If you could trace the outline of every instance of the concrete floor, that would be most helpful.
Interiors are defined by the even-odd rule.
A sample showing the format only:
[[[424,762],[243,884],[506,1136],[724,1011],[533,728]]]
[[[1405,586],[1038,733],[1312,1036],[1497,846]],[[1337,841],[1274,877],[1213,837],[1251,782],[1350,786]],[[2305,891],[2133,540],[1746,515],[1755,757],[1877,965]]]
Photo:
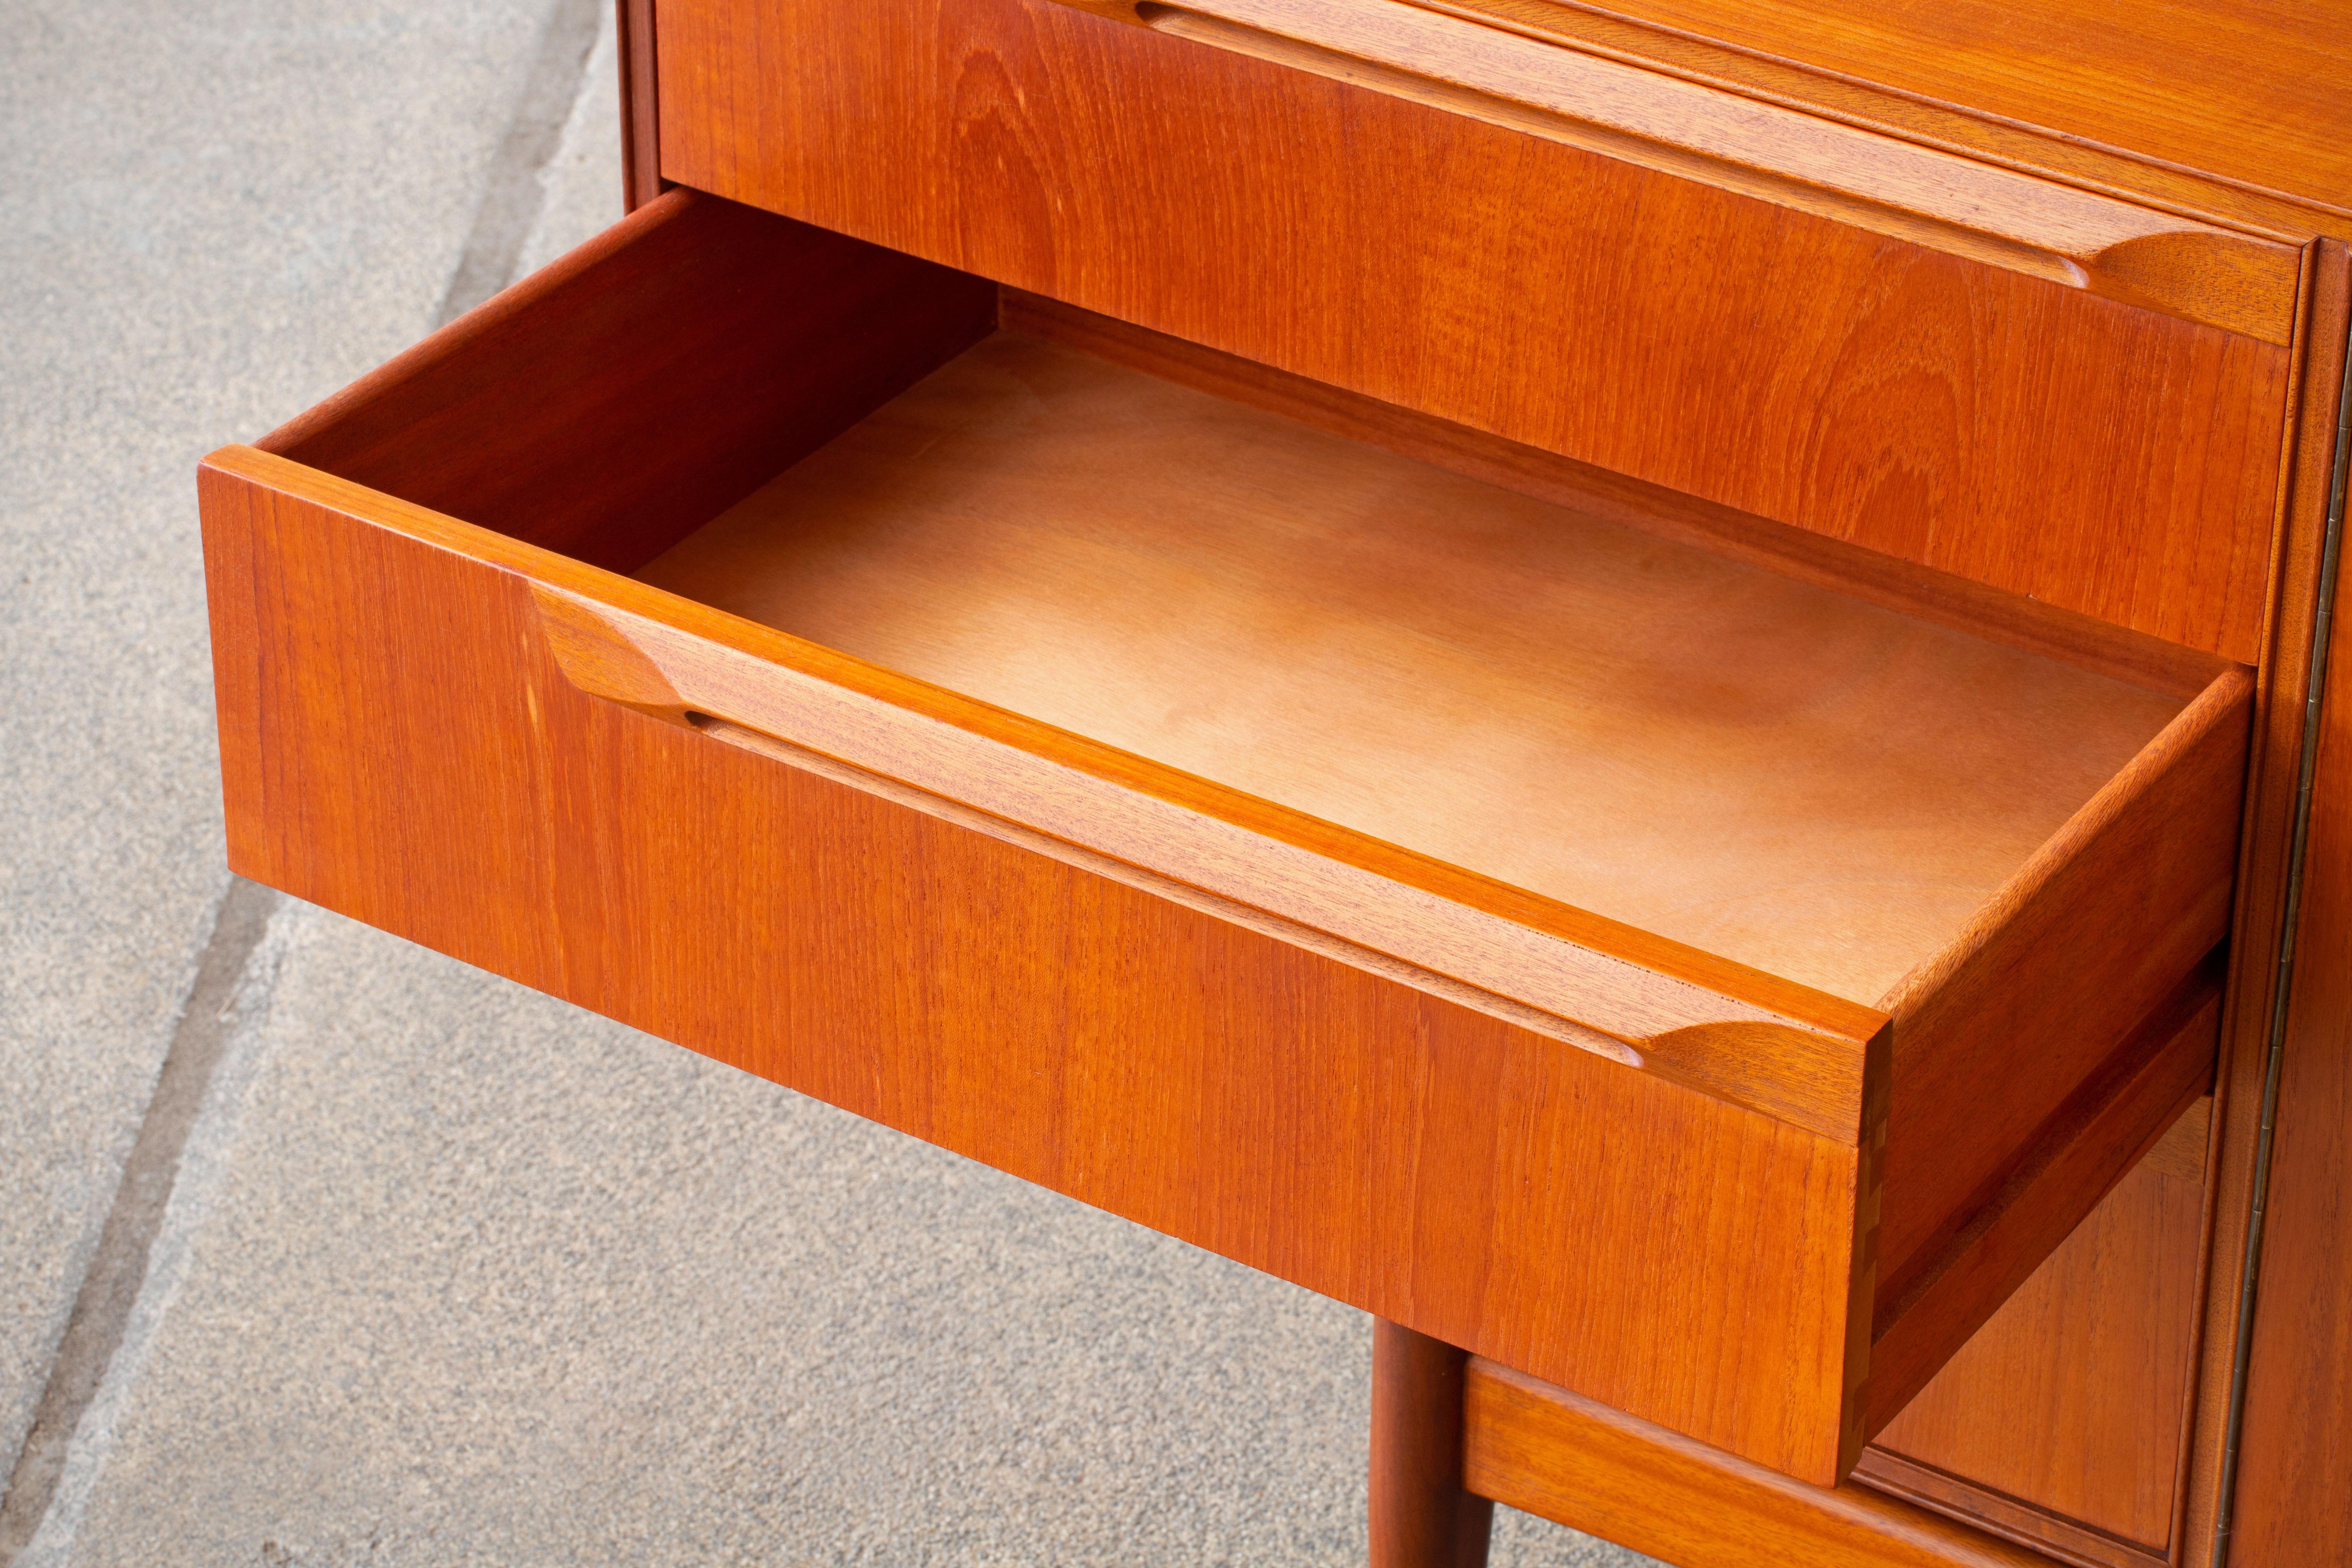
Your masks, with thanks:
[[[1360,1561],[1369,1324],[1361,1315],[226,876],[224,864],[192,466],[206,449],[260,433],[619,216],[613,45],[600,0],[110,0],[0,3],[0,1565],[652,1563],[1344,1563]],[[1507,1513],[1497,1529],[1498,1564],[1639,1564],[1633,1554]]]

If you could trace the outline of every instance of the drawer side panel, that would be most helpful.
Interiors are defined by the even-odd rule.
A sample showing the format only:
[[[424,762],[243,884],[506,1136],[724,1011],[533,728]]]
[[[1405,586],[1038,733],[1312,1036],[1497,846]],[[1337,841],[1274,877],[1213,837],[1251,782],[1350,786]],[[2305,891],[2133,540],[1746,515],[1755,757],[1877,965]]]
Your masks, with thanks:
[[[1924,966],[1881,1003],[1896,1015],[1883,1284],[1895,1292],[1990,1195],[2046,1114],[2085,1083],[2102,1059],[2228,933],[2254,682],[2247,672],[2227,671],[2097,795],[1936,963]]]

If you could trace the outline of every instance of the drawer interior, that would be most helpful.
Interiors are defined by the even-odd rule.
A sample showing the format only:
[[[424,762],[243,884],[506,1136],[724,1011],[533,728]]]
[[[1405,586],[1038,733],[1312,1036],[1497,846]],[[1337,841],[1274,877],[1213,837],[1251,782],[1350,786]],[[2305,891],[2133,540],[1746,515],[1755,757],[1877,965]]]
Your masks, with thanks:
[[[1027,332],[996,331],[661,554],[637,574],[647,583],[1409,849],[1868,1005],[1927,960],[2183,707],[2185,700],[1380,449]]]

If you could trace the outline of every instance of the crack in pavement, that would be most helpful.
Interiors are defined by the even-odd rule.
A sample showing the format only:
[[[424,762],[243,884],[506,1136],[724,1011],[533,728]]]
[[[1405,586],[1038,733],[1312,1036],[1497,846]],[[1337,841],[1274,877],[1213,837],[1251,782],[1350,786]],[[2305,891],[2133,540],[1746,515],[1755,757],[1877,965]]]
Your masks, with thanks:
[[[541,176],[558,153],[562,135],[578,100],[604,7],[599,0],[557,0],[513,120],[492,161],[487,189],[436,316],[436,326],[446,325],[508,287],[546,197]]]
[[[233,876],[215,921],[90,1264],[76,1298],[25,1441],[0,1499],[0,1568],[12,1563],[34,1536],[49,1506],[82,1415],[100,1389],[147,1278],[149,1259],[174,1186],[182,1155],[206,1098],[250,961],[284,895]]]
[[[74,1302],[31,1424],[0,1496],[0,1568],[9,1568],[37,1536],[56,1499],[81,1421],[102,1387],[149,1279],[152,1255],[179,1177],[183,1155],[205,1106],[258,947],[286,896],[234,875],[224,896],[93,1256]],[[488,184],[435,321],[443,326],[508,286],[546,201],[542,175],[560,150],[562,133],[579,100],[604,8],[599,0],[555,0],[513,120],[492,160]]]

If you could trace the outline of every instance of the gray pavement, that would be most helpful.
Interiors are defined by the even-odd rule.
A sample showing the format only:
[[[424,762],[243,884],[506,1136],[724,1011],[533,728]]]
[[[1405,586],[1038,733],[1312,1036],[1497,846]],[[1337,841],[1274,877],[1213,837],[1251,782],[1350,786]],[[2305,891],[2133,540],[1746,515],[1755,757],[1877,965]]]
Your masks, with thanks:
[[[1361,1315],[289,900],[226,894],[192,466],[212,446],[257,434],[425,333],[446,310],[571,247],[619,215],[612,42],[548,0],[0,4],[0,1564],[564,1563],[1342,1563],[1360,1561],[1368,1324]],[[1643,1561],[1537,1521],[1506,1515],[1496,1560],[1522,1567]]]
[[[18,4],[1,16],[6,90],[0,92],[0,534],[7,608],[0,633],[0,1027],[7,1075],[0,1103],[0,1452],[14,1454],[24,1435],[225,887],[201,581],[190,489],[194,459],[215,444],[264,429],[412,339],[431,321],[536,29],[530,8],[446,0],[381,6],[312,5],[290,23],[283,5]]]

